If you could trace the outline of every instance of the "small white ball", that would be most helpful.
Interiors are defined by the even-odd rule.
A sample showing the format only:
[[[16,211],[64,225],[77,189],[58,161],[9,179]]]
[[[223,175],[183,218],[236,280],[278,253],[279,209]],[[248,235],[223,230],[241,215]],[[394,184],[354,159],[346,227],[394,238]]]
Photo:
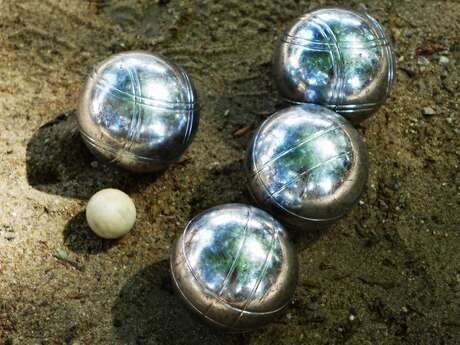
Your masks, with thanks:
[[[110,188],[104,189],[94,194],[89,201],[86,210],[86,217],[89,227],[100,237],[108,239],[115,239],[123,236],[131,230],[135,222],[136,216],[136,208],[131,198],[125,193],[119,190]]]

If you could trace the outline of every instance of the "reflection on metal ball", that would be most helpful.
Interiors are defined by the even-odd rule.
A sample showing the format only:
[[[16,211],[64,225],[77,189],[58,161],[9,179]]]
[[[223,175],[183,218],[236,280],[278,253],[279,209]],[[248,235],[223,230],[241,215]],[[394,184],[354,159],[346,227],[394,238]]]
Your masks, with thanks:
[[[300,229],[318,229],[326,227],[341,217],[357,202],[367,183],[368,169],[368,160],[367,149],[358,132],[341,116],[322,106],[307,104],[287,108],[276,113],[267,119],[257,131],[248,149],[247,164],[250,191],[260,206],[268,211],[289,227]]]
[[[166,168],[168,164],[177,160],[191,142],[198,125],[198,106],[195,90],[187,74],[183,69],[162,57],[146,52],[134,51],[114,55],[98,65],[88,79],[82,93],[78,113],[78,119],[83,139],[92,152],[101,158],[117,164],[132,171],[158,171]]]
[[[338,112],[355,124],[361,122],[375,112],[388,96],[394,76],[395,60],[388,40],[381,25],[371,16],[340,8],[324,8],[306,14],[298,19],[286,30],[277,47],[274,55],[273,70],[276,84],[283,98],[292,103],[311,103],[324,105]]]
[[[174,245],[171,258],[171,272],[177,291],[189,307],[202,319],[213,325],[231,332],[245,332],[261,326],[271,321],[279,315],[291,300],[297,281],[297,259],[295,251],[289,241],[282,225],[266,212],[251,206],[240,204],[227,204],[209,209],[192,219]]]

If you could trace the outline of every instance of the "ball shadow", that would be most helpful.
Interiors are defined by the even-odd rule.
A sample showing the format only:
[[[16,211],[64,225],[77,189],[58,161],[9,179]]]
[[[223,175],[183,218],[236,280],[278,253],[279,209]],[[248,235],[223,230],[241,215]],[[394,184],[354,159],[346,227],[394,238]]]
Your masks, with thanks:
[[[135,192],[156,179],[160,174],[134,174],[103,162],[98,161],[89,151],[81,139],[74,109],[57,115],[54,119],[41,126],[34,134],[27,145],[26,154],[26,171],[28,182],[31,186],[43,192],[72,198],[87,199],[98,190],[109,187],[121,189],[126,192]]]
[[[245,170],[243,161],[238,160],[229,164],[218,166],[209,170],[208,174],[204,181],[195,191],[190,202],[190,218],[207,209],[221,204],[232,203],[237,203],[252,204],[252,200],[247,189]]]
[[[298,252],[301,253],[306,250],[314,243],[318,241],[330,231],[334,228],[334,224],[322,228],[306,229],[296,229],[288,228],[291,240],[292,240]]]
[[[198,214],[212,207],[227,203],[241,203],[251,205],[263,209],[254,199],[248,189],[248,182],[243,161],[238,160],[229,164],[221,166],[211,169],[201,185],[196,190],[190,202],[191,207],[189,216],[190,220]],[[311,244],[317,241],[334,227],[334,223],[327,226],[301,229],[289,227],[284,224],[292,241],[299,252],[306,250]]]
[[[266,118],[277,111],[293,105],[280,98],[272,79],[271,63],[262,63],[253,67],[250,73],[225,84],[225,92],[215,103],[212,113],[216,115],[212,118],[216,123],[224,140],[230,144],[243,150],[247,149],[253,134]],[[224,166],[220,166],[210,170],[208,176],[197,190],[191,202],[190,218],[209,208],[220,204],[236,202],[245,203],[261,208],[253,198],[248,190],[248,182],[243,159]],[[324,228],[299,230],[291,228],[287,229],[292,240],[299,251],[303,251],[329,231],[332,225]]]
[[[174,291],[169,270],[169,260],[162,260],[140,271],[126,283],[120,292],[112,308],[112,317],[113,329],[116,336],[122,344],[144,344],[177,345],[181,344],[194,345],[214,345],[247,344],[250,338],[249,334],[227,334],[199,322],[183,304]]]
[[[64,245],[74,253],[97,254],[108,250],[119,242],[116,240],[111,240],[103,239],[94,234],[89,227],[86,221],[85,211],[82,211],[73,217],[66,225],[63,232],[64,241]]]
[[[254,65],[246,75],[242,75],[230,81],[226,81],[223,88],[226,92],[213,99],[208,99],[211,106],[212,119],[216,124],[222,136],[229,144],[245,149],[252,135],[252,134],[269,115],[284,107],[272,80],[271,63],[264,62],[259,64]]]

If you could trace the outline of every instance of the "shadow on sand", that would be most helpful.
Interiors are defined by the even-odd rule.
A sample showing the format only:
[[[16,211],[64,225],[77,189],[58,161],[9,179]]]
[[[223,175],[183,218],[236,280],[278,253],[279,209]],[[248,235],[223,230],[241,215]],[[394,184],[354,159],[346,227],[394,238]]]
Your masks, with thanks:
[[[124,344],[142,344],[175,345],[183,344],[192,345],[225,345],[236,344],[241,345],[248,344],[251,335],[245,334],[228,334],[200,323],[183,304],[174,291],[169,271],[169,260],[162,260],[138,272],[122,289],[112,309],[112,316],[114,332],[117,338]]]
[[[87,199],[93,194],[103,188],[117,188],[129,193],[138,191],[155,180],[160,174],[134,174],[96,160],[85,146],[80,136],[74,110],[56,115],[54,119],[40,127],[34,134],[28,143],[26,153],[26,166],[27,178],[30,185],[39,190],[48,193],[72,198]]]

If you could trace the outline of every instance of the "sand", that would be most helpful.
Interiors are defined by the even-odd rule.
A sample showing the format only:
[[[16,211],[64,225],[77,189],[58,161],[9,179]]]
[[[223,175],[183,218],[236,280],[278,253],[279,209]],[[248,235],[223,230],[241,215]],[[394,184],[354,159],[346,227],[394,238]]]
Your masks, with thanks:
[[[28,1],[0,0],[0,344],[10,344],[313,344],[430,344],[459,344],[460,334],[460,142],[459,137],[460,1],[343,1],[337,2],[371,13],[381,22],[394,45],[398,63],[396,84],[386,104],[358,129],[366,139],[370,155],[370,174],[368,188],[361,200],[345,218],[323,233],[311,233],[296,241],[300,263],[300,278],[294,301],[282,319],[251,334],[227,335],[200,324],[187,312],[172,290],[168,265],[170,245],[191,217],[212,206],[229,202],[252,202],[247,192],[242,166],[248,139],[261,122],[282,105],[270,77],[271,55],[278,36],[291,19],[326,2],[270,0],[240,1],[122,1],[44,0]],[[200,131],[182,160],[161,174],[135,175],[95,161],[80,139],[74,118],[80,87],[94,64],[112,54],[130,49],[141,49],[164,54],[183,66],[195,81],[202,105]],[[139,215],[133,232],[118,242],[103,241],[91,234],[84,218],[85,204],[91,195],[103,187],[121,188],[134,199]]]

